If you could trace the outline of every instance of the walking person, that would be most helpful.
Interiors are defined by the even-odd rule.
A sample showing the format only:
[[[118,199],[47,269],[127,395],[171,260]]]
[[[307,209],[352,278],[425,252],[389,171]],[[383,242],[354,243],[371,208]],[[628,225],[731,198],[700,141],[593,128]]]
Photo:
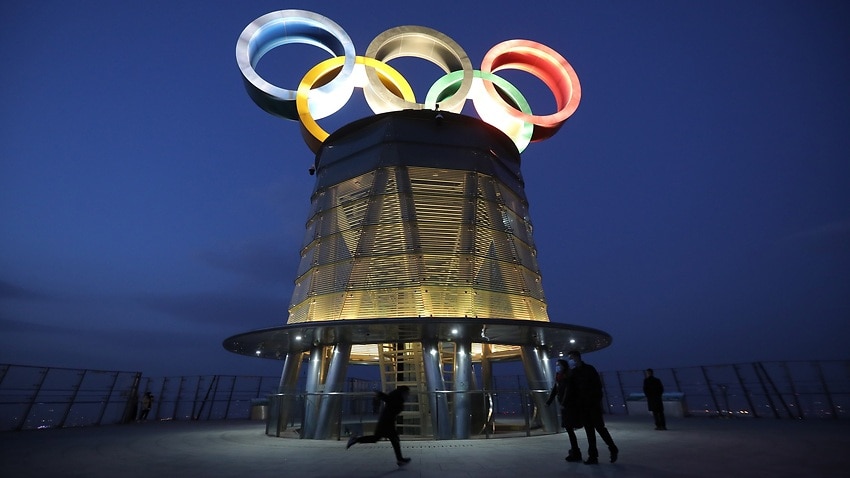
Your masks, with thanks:
[[[381,412],[373,435],[363,436],[352,436],[348,441],[346,449],[357,443],[375,443],[382,438],[387,438],[391,443],[399,466],[404,466],[410,462],[410,458],[403,457],[400,446],[400,441],[396,426],[396,418],[403,411],[404,402],[409,394],[409,387],[405,386],[400,386],[388,394],[376,390],[376,396],[385,403]]]
[[[141,409],[138,421],[145,421],[152,407],[154,397],[150,391],[145,392],[141,401]]]
[[[645,378],[643,384],[643,389],[647,402],[649,411],[653,414],[655,425],[655,430],[667,430],[662,397],[664,392],[663,384],[659,378],[655,377],[653,369],[649,368],[645,370]]]
[[[555,378],[555,382],[546,404],[550,405],[556,398],[561,408],[561,426],[566,429],[570,444],[570,448],[565,460],[569,462],[577,462],[582,460],[582,456],[578,443],[575,429],[582,427],[580,422],[576,400],[577,394],[569,388],[569,377],[570,369],[567,361],[560,358],[557,362],[557,369]]]
[[[610,454],[610,463],[617,462],[619,451],[605,425],[602,412],[602,401],[603,395],[601,379],[596,369],[591,365],[583,362],[579,351],[570,351],[568,355],[568,363],[571,369],[569,388],[573,388],[577,395],[577,401],[580,419],[584,427],[588,442],[588,457],[583,464],[598,464],[598,452],[596,444],[596,433],[598,433],[608,447]]]

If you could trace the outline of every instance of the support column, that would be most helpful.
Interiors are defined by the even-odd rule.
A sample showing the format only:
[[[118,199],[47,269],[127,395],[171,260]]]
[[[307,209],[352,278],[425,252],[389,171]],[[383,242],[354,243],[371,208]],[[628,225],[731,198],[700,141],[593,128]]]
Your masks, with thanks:
[[[428,340],[422,341],[423,351],[423,360],[426,382],[426,391],[430,405],[433,433],[434,439],[451,439],[450,418],[448,408],[445,383],[441,368],[439,348],[439,343],[435,340]]]
[[[315,346],[311,348],[308,368],[304,404],[304,412],[303,416],[301,438],[313,438],[315,434],[316,425],[318,417],[318,404],[323,366],[323,358],[324,352],[323,347]]]
[[[482,345],[481,373],[482,371],[482,394],[484,417],[483,415],[484,422],[483,422],[485,433],[489,438],[489,433],[495,433],[495,428],[494,405],[492,393],[493,393],[493,375],[492,362],[490,355],[492,351],[492,347],[488,342]]]
[[[546,432],[553,433],[558,432],[557,413],[556,408],[546,406],[546,402],[550,385],[547,372],[548,360],[545,350],[532,346],[521,346],[521,356],[527,380],[543,427]]]
[[[483,390],[488,394],[493,388],[493,376],[492,363],[490,356],[492,345],[484,343],[486,344],[482,344],[482,357],[481,361],[482,381]]]
[[[456,396],[454,398],[454,438],[459,439],[468,439],[470,434],[471,412],[470,407],[471,399],[470,395],[472,374],[471,351],[471,344],[470,339],[466,338],[456,342],[454,379]]]
[[[278,395],[273,397],[270,401],[269,419],[267,423],[266,434],[279,437],[282,431],[286,429],[287,424],[295,407],[297,388],[297,381],[302,361],[302,352],[290,352],[285,358],[278,389]]]
[[[344,383],[352,347],[351,343],[338,343],[334,348],[325,382],[324,393],[321,397],[317,422],[314,435],[314,439],[326,439],[331,436],[334,419],[338,417],[342,398],[339,392],[343,392]]]

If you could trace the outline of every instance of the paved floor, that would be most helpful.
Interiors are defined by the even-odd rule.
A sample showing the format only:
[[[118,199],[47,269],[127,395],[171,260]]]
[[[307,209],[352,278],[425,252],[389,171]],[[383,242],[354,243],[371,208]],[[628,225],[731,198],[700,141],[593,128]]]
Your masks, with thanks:
[[[850,477],[850,420],[805,420],[688,418],[669,421],[669,431],[654,431],[649,417],[607,417],[608,427],[621,450],[618,462],[611,464],[603,444],[599,466],[564,462],[568,442],[565,434],[457,441],[403,440],[401,449],[413,461],[404,468],[397,467],[388,441],[371,445],[359,444],[346,451],[344,442],[267,437],[262,422],[251,421],[205,422],[163,422],[68,429],[0,432],[0,477],[281,477],[389,477],[400,478],[427,477],[548,477],[552,476],[677,478],[760,477]],[[586,440],[579,434],[582,446]]]

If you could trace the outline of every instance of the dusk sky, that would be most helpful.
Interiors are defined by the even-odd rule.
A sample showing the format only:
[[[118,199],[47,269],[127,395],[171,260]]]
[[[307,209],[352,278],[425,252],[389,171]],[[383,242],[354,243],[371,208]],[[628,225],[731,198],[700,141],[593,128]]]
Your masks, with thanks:
[[[597,328],[612,334],[612,346],[584,357],[602,371],[782,360],[849,359],[850,315],[850,1],[482,1],[461,0],[424,2],[356,1],[13,1],[0,4],[0,363],[144,372],[148,376],[208,374],[278,375],[282,363],[228,353],[220,344],[230,335],[285,324],[315,176],[307,175],[314,156],[301,139],[298,124],[266,114],[248,98],[235,59],[236,41],[247,24],[268,12],[299,7],[329,17],[347,31],[360,56],[374,37],[393,26],[422,25],[444,32],[462,46],[477,69],[489,47],[509,39],[531,39],[557,50],[572,64],[582,84],[582,101],[575,114],[553,138],[528,146],[521,164],[551,320]],[[294,45],[273,49],[258,66],[266,80],[292,90],[306,71],[328,55],[314,46]],[[545,84],[522,72],[505,74],[529,99],[536,114],[554,113],[554,100]],[[409,78],[420,102],[440,71],[425,61],[408,58],[389,62]],[[356,90],[348,106],[321,124],[329,130],[361,117],[365,110],[361,92]]]

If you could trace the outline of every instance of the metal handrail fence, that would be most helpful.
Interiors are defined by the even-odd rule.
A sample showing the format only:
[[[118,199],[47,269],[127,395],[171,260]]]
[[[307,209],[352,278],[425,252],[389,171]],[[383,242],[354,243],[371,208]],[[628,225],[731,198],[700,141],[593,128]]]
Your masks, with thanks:
[[[690,416],[780,418],[802,419],[809,418],[850,418],[850,360],[830,361],[785,361],[659,369],[654,369],[654,375],[662,380],[666,392],[679,392],[682,401],[683,415]],[[614,414],[647,413],[645,401],[631,399],[642,398],[643,370],[602,372],[607,412]]]
[[[211,420],[244,419],[250,418],[251,408],[258,399],[278,390],[279,377],[217,375],[185,376],[150,378],[143,378],[139,391],[139,396],[150,391],[154,397],[153,405],[148,416],[148,420]]]
[[[267,410],[270,397],[278,393],[279,377],[215,375],[148,378],[137,372],[107,371],[0,364],[0,431],[116,424],[134,422],[138,416],[141,397],[148,390],[154,395],[154,404],[148,416],[148,420],[223,420],[256,418],[255,412]],[[794,419],[822,418],[847,419],[850,413],[850,360],[835,361],[805,361],[761,362],[721,365],[655,369],[655,375],[663,381],[666,392],[674,392],[683,416],[744,417]],[[534,401],[529,399],[530,392],[523,376],[495,376],[487,400],[492,400],[492,410],[504,420],[512,417],[524,423],[528,416],[528,430],[535,427]],[[641,402],[643,370],[601,372],[605,392],[603,402],[607,414],[647,414],[645,402]],[[366,391],[380,387],[380,383],[350,378],[345,393],[352,396],[369,395]],[[360,404],[363,414],[371,410],[366,405]],[[298,389],[303,394],[303,380]]]
[[[130,419],[134,412],[135,398],[133,394],[138,387],[141,375],[137,372],[126,372],[72,369],[55,367],[36,367],[0,364],[0,430],[14,430],[86,426],[124,422]]]

